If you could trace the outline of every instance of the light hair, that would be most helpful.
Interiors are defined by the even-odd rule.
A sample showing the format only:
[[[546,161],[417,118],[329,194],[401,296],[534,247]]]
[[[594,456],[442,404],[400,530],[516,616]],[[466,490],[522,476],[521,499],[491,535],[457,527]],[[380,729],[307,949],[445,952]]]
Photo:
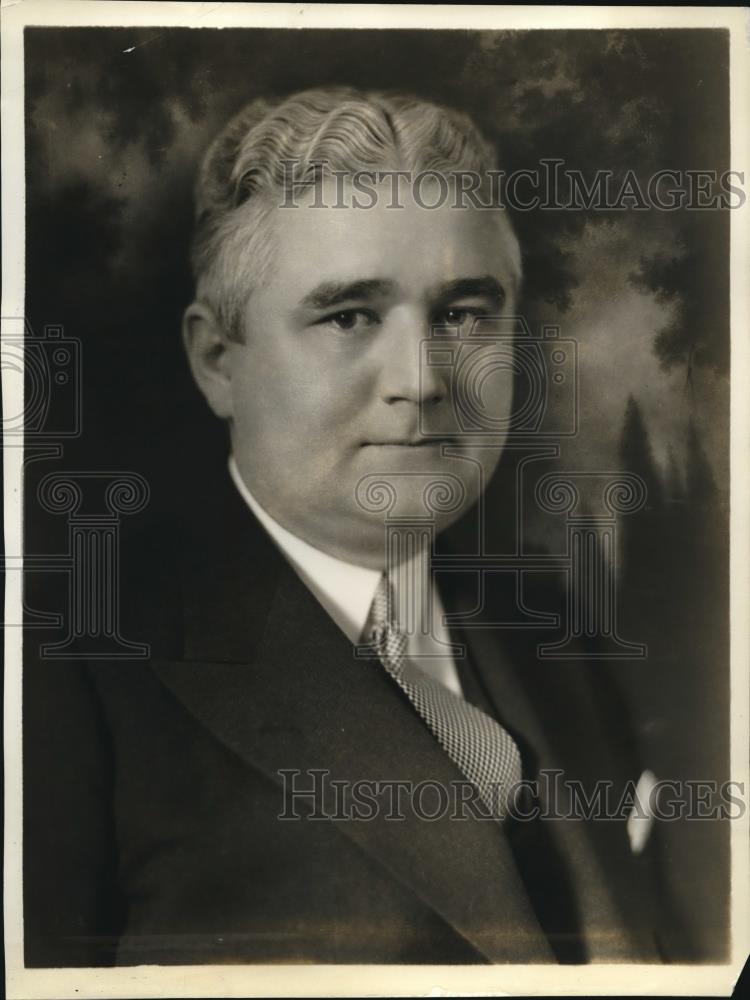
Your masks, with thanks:
[[[409,96],[379,92],[361,92],[349,87],[330,87],[304,91],[282,99],[255,99],[233,117],[209,147],[201,165],[196,188],[196,217],[191,259],[198,300],[211,307],[230,338],[241,339],[241,317],[251,291],[271,261],[273,248],[269,222],[273,209],[287,192],[290,179],[289,163],[294,163],[294,183],[312,179],[322,160],[329,169],[338,171],[387,170],[433,171],[448,174],[458,171],[471,171],[484,175],[495,168],[495,152],[466,114]],[[520,255],[515,252],[515,277],[520,279]]]

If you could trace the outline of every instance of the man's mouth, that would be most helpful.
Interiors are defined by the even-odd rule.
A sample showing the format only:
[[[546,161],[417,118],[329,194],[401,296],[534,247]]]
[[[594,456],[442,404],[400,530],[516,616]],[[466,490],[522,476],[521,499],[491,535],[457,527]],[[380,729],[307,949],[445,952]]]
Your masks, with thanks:
[[[378,441],[368,441],[363,444],[363,447],[393,447],[414,448],[435,447],[444,444],[453,444],[457,443],[455,439],[450,437],[427,437],[421,436],[414,438],[393,439]]]

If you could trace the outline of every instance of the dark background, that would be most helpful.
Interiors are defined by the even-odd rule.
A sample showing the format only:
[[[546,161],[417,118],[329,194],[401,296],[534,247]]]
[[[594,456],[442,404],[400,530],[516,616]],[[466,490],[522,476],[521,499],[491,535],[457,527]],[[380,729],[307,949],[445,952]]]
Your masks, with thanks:
[[[32,461],[27,472],[27,552],[65,551],[65,519],[41,513],[35,498],[38,479],[52,470],[130,470],[145,476],[152,493],[145,520],[170,509],[179,494],[200,492],[225,473],[226,437],[192,385],[180,344],[180,317],[193,292],[186,258],[192,218],[191,190],[199,155],[225,120],[251,98],[332,83],[407,91],[468,111],[497,143],[503,169],[536,168],[543,157],[558,157],[591,180],[596,170],[634,171],[644,184],[657,169],[727,169],[729,165],[728,38],[719,30],[473,32],[464,31],[69,28],[26,28],[26,315],[37,338],[53,323],[81,342],[82,434],[66,442],[62,459]],[[649,505],[623,524],[621,625],[623,635],[649,645],[646,661],[618,664],[618,683],[628,690],[642,736],[652,748],[660,777],[701,779],[724,776],[728,769],[727,535],[728,481],[728,212],[645,212],[541,211],[517,213],[514,220],[524,252],[525,290],[523,309],[532,329],[551,321],[580,343],[581,423],[579,435],[562,447],[561,468],[634,470],[649,484]],[[727,824],[683,824],[670,833],[671,880],[717,948],[721,941],[726,910]],[[507,484],[501,473],[489,494],[488,510],[499,509]],[[540,546],[556,539],[555,528],[538,520],[533,526]]]

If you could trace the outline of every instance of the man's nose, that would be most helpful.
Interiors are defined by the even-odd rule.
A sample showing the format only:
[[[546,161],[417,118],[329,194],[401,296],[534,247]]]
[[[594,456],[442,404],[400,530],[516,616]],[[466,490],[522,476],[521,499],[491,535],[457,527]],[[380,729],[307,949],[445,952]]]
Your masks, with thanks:
[[[434,405],[445,399],[448,394],[448,388],[443,369],[425,364],[425,343],[430,335],[429,319],[415,311],[404,310],[391,319],[381,343],[381,396],[387,403],[408,402],[421,406]]]

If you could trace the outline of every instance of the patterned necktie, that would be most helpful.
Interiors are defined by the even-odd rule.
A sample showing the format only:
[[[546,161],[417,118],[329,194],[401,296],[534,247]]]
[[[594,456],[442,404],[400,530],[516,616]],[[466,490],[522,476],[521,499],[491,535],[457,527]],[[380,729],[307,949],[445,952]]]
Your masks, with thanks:
[[[409,660],[406,655],[407,637],[400,629],[393,616],[393,588],[384,573],[375,594],[370,615],[372,644],[386,670],[408,697],[414,707],[458,768],[476,787],[482,800],[493,815],[502,818],[506,813],[505,804],[510,787],[522,778],[520,753],[514,740],[504,728],[486,714],[429,677]]]

